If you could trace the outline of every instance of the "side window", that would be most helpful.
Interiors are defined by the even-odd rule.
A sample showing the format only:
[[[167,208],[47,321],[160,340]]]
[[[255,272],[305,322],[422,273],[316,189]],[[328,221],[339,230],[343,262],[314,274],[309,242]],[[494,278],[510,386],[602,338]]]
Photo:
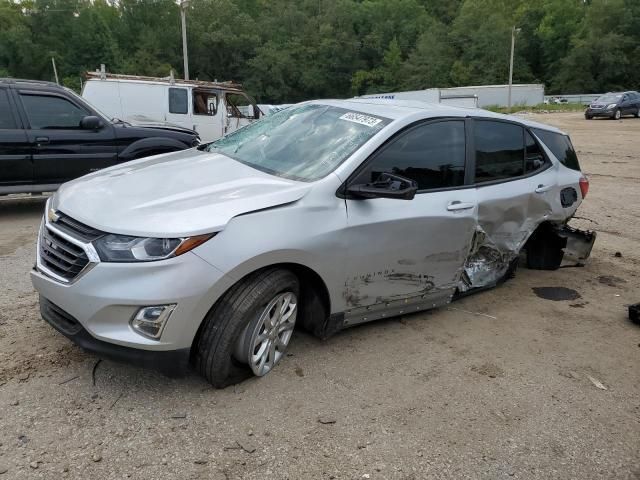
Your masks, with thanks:
[[[368,183],[373,182],[383,173],[393,173],[416,181],[420,190],[451,187],[463,185],[464,181],[465,155],[465,130],[464,121],[445,121],[417,126],[394,140],[378,153],[359,176],[358,183]]]
[[[169,88],[169,112],[176,114],[188,114],[188,94],[187,89],[181,88]]]
[[[214,116],[217,114],[218,104],[218,96],[216,93],[208,91],[200,91],[194,90],[193,95],[193,111],[195,115],[205,115]]]
[[[525,173],[530,173],[539,169],[546,165],[547,161],[541,148],[531,134],[527,131],[525,131]]]
[[[5,89],[0,89],[0,129],[16,129],[17,125],[14,117],[12,111],[7,92]]]
[[[580,167],[576,153],[568,136],[563,134],[539,129],[533,129],[535,135],[542,140],[542,141],[558,160],[565,166],[574,170],[580,171]]]
[[[517,125],[501,122],[477,120],[474,125],[474,138],[476,153],[476,164],[475,179],[478,183],[521,176],[524,172],[524,157],[523,128]]]
[[[21,94],[21,99],[30,124],[31,129],[76,129],[80,127],[80,121],[89,113],[66,99],[56,96]]]
[[[227,117],[248,118],[255,118],[254,108],[250,100],[244,95],[237,93],[226,93],[227,111]]]

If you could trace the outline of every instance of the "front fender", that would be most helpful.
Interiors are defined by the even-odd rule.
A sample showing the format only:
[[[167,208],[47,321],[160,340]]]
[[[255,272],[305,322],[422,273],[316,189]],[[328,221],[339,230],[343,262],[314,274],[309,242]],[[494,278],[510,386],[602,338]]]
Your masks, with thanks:
[[[127,161],[145,156],[152,152],[161,153],[158,151],[168,152],[170,151],[183,150],[191,147],[190,146],[178,140],[164,137],[151,137],[138,140],[127,146],[123,151],[119,153],[119,161]]]

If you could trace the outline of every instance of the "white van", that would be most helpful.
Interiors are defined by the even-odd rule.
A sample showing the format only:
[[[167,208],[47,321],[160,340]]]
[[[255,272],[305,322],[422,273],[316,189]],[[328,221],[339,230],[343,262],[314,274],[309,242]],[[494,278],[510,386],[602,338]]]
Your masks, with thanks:
[[[243,91],[241,85],[228,82],[213,82],[182,80],[171,77],[161,78],[112,74],[98,71],[86,73],[86,81],[83,86],[82,96],[109,117],[124,120],[150,120],[175,124],[197,131],[203,142],[213,141],[259,118],[260,112],[254,100]]]

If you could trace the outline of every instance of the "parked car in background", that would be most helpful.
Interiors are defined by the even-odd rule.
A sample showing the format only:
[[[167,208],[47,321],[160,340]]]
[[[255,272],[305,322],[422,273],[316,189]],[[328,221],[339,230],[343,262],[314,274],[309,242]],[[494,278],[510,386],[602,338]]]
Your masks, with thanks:
[[[35,193],[55,190],[60,184],[97,170],[142,157],[186,149],[200,144],[196,132],[177,126],[150,124],[138,126],[115,119],[111,120],[72,91],[53,83],[30,80],[0,79],[0,195],[14,193]]]
[[[640,93],[633,91],[608,93],[601,96],[591,103],[585,111],[585,117],[588,121],[595,117],[605,117],[613,119],[619,119],[625,115],[632,115],[636,117],[640,117]]]
[[[228,82],[185,81],[179,79],[110,74],[103,72],[86,72],[87,80],[83,85],[82,96],[112,117],[116,117],[128,121],[141,118],[164,122],[170,122],[196,131],[204,142],[213,141],[259,118],[260,110],[252,99],[242,89],[241,85]]]
[[[529,268],[556,269],[567,256],[583,262],[589,255],[596,235],[566,226],[589,189],[568,135],[553,127],[481,110],[385,100],[314,101],[292,106],[197,149],[141,160],[101,171],[66,184],[48,201],[39,236],[36,267],[31,274],[45,321],[85,348],[135,364],[171,369],[185,368],[189,362],[215,386],[222,387],[251,375],[264,376],[285,356],[294,328],[300,326],[323,338],[352,325],[445,305],[458,297],[492,287],[513,276],[521,251],[526,251]]]

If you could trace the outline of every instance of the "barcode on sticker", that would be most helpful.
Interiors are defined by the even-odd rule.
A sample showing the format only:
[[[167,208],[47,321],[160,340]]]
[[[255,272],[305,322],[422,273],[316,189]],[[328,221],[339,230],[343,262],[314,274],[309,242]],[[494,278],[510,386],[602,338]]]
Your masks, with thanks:
[[[339,117],[340,119],[368,126],[369,127],[373,127],[383,121],[378,118],[371,116],[359,113],[353,112],[348,112]]]

